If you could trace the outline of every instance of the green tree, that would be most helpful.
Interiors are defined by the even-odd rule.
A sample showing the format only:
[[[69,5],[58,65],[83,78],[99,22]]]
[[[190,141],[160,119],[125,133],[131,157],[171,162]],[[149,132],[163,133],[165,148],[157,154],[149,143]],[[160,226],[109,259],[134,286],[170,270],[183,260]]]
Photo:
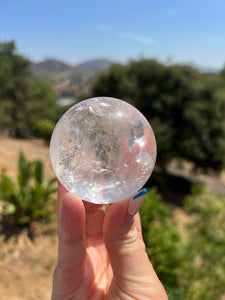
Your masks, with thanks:
[[[138,61],[132,61],[127,65],[114,65],[108,72],[102,73],[93,86],[92,95],[105,95],[117,97],[134,104],[147,118],[152,126],[156,136],[158,151],[158,163],[164,166],[174,157],[180,157],[192,161],[199,167],[220,170],[225,167],[225,121],[224,117],[225,113],[225,88],[222,79],[217,75],[206,76],[200,73],[195,69],[187,65],[178,65],[166,66],[154,60],[143,59]]]
[[[25,112],[27,120],[27,125],[32,131],[34,133],[37,123],[39,119],[47,119],[52,122],[55,122],[57,119],[57,113],[58,109],[54,92],[48,83],[43,79],[39,78],[39,79],[34,80],[30,83],[29,92],[27,96],[28,99]]]
[[[27,59],[17,54],[14,42],[10,42],[6,43],[0,43],[0,84],[1,88],[0,93],[0,127],[1,131],[7,129],[11,135],[21,137],[25,135],[24,128],[24,123],[23,112],[25,108],[25,102],[27,98],[27,94],[29,89],[29,76],[31,75],[30,70],[30,63]]]
[[[183,113],[183,122],[184,126],[177,136],[175,146],[180,155],[196,163],[196,165],[206,169],[210,167],[216,170],[220,170],[224,168],[225,164],[225,90],[221,78],[216,75],[211,76],[206,76],[203,80],[202,84],[198,89],[195,96],[187,104]]]
[[[129,97],[129,93],[133,87],[133,84],[128,80],[127,75],[127,66],[118,64],[113,64],[108,72],[102,72],[97,79],[93,84],[92,89],[92,95],[95,96],[109,96],[117,98],[125,98],[126,100],[130,99],[132,101],[132,97]]]
[[[31,64],[29,60],[18,54],[17,54],[14,42],[9,42],[7,43],[0,43],[0,87],[1,85],[0,94],[0,132],[6,132],[12,136],[19,138],[24,137],[28,137],[32,135],[32,131],[38,119],[48,119],[56,122],[58,109],[54,92],[48,84],[42,79],[32,79]]]
[[[225,64],[224,66],[220,73],[223,77],[224,79],[225,77]]]

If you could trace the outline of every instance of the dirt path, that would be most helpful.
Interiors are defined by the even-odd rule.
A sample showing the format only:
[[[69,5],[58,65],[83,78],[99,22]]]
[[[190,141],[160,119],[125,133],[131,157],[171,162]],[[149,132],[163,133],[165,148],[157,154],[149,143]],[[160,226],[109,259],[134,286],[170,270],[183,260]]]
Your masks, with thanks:
[[[169,165],[167,169],[170,174],[178,176],[181,176],[193,182],[197,182],[202,183],[208,186],[212,190],[225,195],[225,171],[224,171],[219,174],[212,174],[214,173],[209,174],[205,174],[205,173],[200,171],[196,172],[193,171],[193,167],[191,163],[184,162],[180,164],[179,162],[175,161]]]

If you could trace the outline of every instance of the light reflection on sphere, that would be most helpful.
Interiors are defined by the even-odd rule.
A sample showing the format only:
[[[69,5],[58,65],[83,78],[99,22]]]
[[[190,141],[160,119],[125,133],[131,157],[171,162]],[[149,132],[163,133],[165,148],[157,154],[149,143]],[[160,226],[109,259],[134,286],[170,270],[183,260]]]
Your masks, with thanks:
[[[75,105],[66,112],[59,120],[53,132],[50,144],[50,155],[53,169],[57,177],[62,184],[68,191],[86,201],[98,204],[118,202],[126,199],[130,197],[144,185],[150,176],[154,167],[156,158],[156,144],[154,134],[150,125],[143,115],[134,107],[126,102],[118,99],[106,97],[99,97],[85,100]]]

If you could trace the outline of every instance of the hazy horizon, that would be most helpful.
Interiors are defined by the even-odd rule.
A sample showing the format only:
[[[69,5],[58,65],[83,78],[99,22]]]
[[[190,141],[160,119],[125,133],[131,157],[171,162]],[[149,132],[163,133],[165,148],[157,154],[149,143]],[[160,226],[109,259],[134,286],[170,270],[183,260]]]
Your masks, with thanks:
[[[179,1],[175,0],[168,2],[164,0],[155,1],[151,0],[131,1],[125,0],[121,1],[117,0],[107,3],[102,0],[91,1],[87,0],[80,2],[69,0],[63,2],[58,0],[41,0],[37,2],[22,0],[17,2],[10,0],[2,0],[1,4],[0,19],[0,42],[15,40],[18,52],[35,62],[39,62],[49,58],[54,58],[69,64],[76,65],[88,60],[99,59],[106,59],[114,62],[125,63],[132,59],[147,58],[154,58],[164,63],[170,61],[174,63],[187,63],[196,66],[220,69],[225,65],[225,0],[206,1],[200,0]]]

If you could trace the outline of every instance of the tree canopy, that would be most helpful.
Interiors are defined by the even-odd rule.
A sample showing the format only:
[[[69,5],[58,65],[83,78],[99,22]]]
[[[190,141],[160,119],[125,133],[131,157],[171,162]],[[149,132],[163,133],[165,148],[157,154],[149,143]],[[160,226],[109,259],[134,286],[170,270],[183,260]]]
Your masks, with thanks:
[[[101,74],[97,79],[92,88],[92,94],[96,96],[106,95],[119,98],[129,102],[136,106],[145,116],[149,121],[152,126],[155,133],[158,147],[158,163],[164,165],[175,157],[179,157],[192,161],[199,167],[206,169],[211,168],[217,170],[224,168],[225,160],[225,89],[224,82],[221,75],[215,74],[201,74],[193,67],[186,65],[173,65],[167,66],[155,60],[142,59],[138,61],[132,61],[126,65],[115,64],[108,71]]]
[[[53,91],[49,85],[44,81],[40,79],[34,79],[32,76],[30,61],[17,53],[14,42],[6,42],[4,43],[0,43],[0,87],[1,85],[0,94],[0,132],[6,132],[12,136],[17,137],[28,137],[31,135],[36,122],[41,118],[47,118],[51,120],[56,120],[56,99]]]

